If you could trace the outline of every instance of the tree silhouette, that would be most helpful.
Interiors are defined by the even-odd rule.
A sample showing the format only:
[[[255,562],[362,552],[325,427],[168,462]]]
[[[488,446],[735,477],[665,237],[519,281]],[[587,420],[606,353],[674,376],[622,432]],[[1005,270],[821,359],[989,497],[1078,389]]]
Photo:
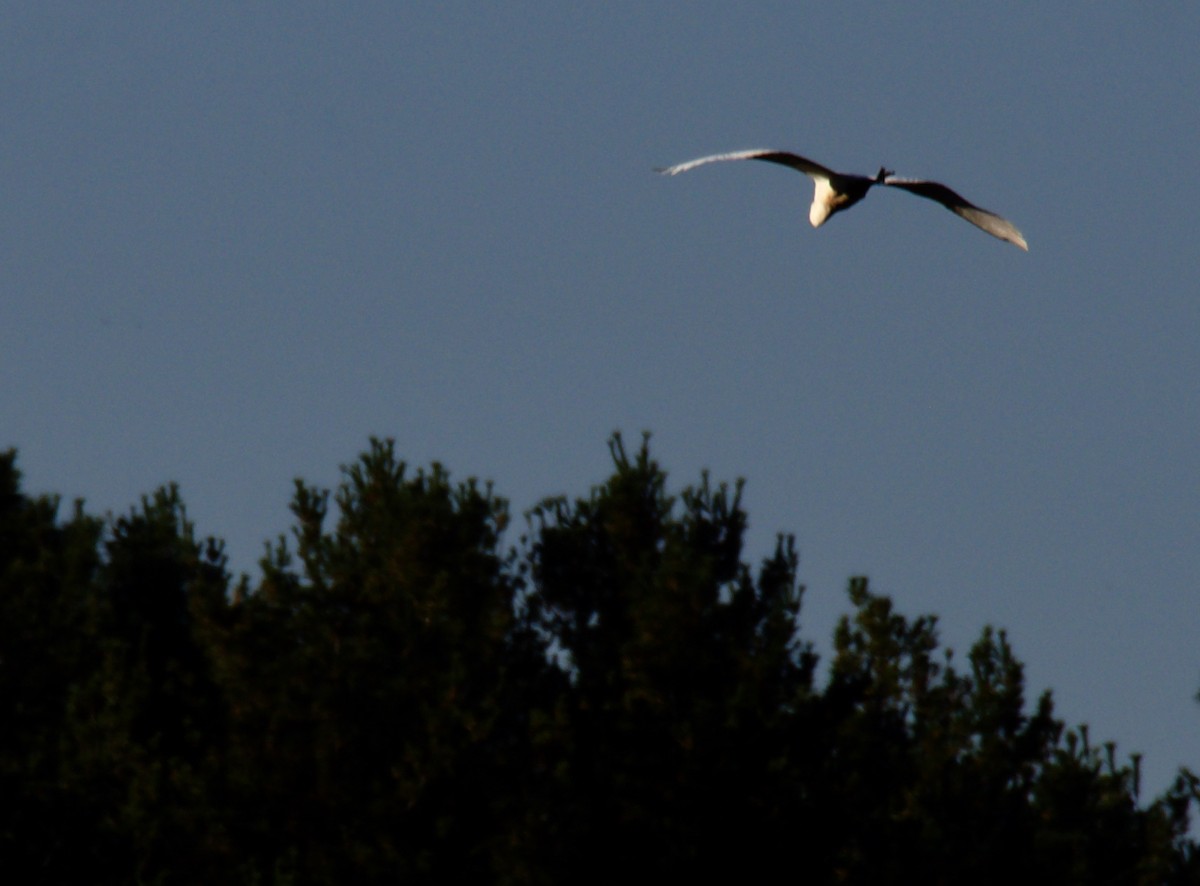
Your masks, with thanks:
[[[633,877],[704,877],[754,881],[785,872],[816,883],[933,882],[1200,883],[1200,854],[1187,829],[1200,781],[1185,769],[1161,797],[1142,801],[1139,762],[1056,719],[1048,691],[1028,702],[1023,671],[1005,633],[987,626],[960,664],[940,643],[934,616],[907,617],[856,577],[821,680],[813,647],[801,636],[796,544],[785,534],[757,567],[744,560],[742,486],[701,481],[673,493],[645,438],[636,452],[611,439],[612,475],[583,497],[547,499],[527,515],[524,535],[507,547],[508,503],[474,480],[455,482],[440,464],[413,471],[380,439],[348,467],[335,493],[296,481],[292,533],[267,547],[258,580],[231,582],[220,541],[197,540],[177,488],[162,488],[125,516],[100,521],[77,509],[60,523],[56,498],[24,496],[12,452],[0,457],[0,866],[19,881],[115,883],[608,883]]]
[[[79,506],[66,524],[57,523],[58,499],[51,497],[26,498],[20,491],[20,475],[15,466],[15,452],[0,453],[0,798],[0,862],[6,870],[46,870],[64,854],[89,839],[94,829],[77,810],[77,797],[61,783],[59,743],[67,723],[67,700],[73,689],[91,670],[86,630],[93,580],[100,561],[96,550],[102,531],[101,521],[85,516]]]
[[[616,470],[608,482],[578,501],[549,500],[534,511],[527,557],[533,576],[527,602],[538,626],[548,635],[567,683],[556,708],[557,808],[550,840],[558,849],[555,880],[584,876],[578,859],[590,858],[586,875],[602,883],[650,862],[656,874],[744,869],[753,862],[766,870],[772,852],[746,853],[744,840],[767,836],[791,798],[774,771],[786,758],[787,719],[810,700],[814,655],[794,637],[801,596],[795,582],[796,554],[790,538],[783,538],[755,576],[740,559],[745,521],[738,489],[712,488],[707,479],[675,498],[665,492],[665,475],[649,455],[647,444],[632,458],[617,437],[610,444]]]

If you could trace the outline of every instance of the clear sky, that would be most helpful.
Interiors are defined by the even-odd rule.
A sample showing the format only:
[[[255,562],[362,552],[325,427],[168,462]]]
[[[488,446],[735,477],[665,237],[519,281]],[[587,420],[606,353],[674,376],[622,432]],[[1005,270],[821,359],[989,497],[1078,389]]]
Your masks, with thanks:
[[[491,479],[519,513],[547,494],[581,494],[608,474],[607,435],[653,431],[653,450],[679,488],[709,468],[716,479],[746,478],[752,558],[765,555],[777,531],[795,532],[801,553],[805,634],[825,650],[851,574],[865,574],[907,614],[938,613],[944,641],[963,653],[986,623],[1007,629],[1034,694],[1051,686],[1061,716],[1146,757],[1146,790],[1160,792],[1178,765],[1200,766],[1200,349],[1200,115],[1200,4],[722,3],[66,3],[8,4],[0,16],[0,447],[17,446],[27,492],[83,497],[92,513],[123,512],[162,483],[178,480],[199,534],[224,537],[235,570],[255,573],[264,543],[287,530],[293,477],[331,487],[372,435],[391,436],[411,464],[442,460],[455,476]],[[704,154],[750,147],[788,148],[839,170],[932,177],[1014,221],[1030,242],[1028,255],[982,233],[930,202],[885,189],[815,232],[806,220],[812,185],[797,172],[761,163],[715,165],[665,179],[651,169]]]

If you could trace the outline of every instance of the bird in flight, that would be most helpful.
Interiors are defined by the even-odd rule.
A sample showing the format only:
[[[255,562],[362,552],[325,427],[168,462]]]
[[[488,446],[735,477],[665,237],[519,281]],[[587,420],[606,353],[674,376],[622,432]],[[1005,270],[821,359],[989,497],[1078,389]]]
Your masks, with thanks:
[[[815,183],[814,197],[808,218],[814,228],[819,227],[833,215],[849,208],[863,199],[872,186],[879,185],[899,188],[937,202],[964,219],[999,239],[1009,242],[1028,252],[1026,240],[1013,224],[998,215],[973,204],[951,189],[937,182],[896,177],[892,171],[882,167],[874,177],[839,173],[793,153],[759,149],[710,155],[656,170],[663,175],[675,175],[712,162],[738,160],[760,160],[788,166],[809,176]]]

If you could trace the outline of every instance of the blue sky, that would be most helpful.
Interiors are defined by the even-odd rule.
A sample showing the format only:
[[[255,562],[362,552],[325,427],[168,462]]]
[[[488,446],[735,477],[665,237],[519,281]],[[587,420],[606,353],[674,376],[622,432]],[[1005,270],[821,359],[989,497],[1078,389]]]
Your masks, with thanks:
[[[0,447],[17,446],[28,493],[55,492],[119,514],[162,483],[178,481],[199,533],[224,537],[235,570],[254,572],[264,543],[287,530],[293,477],[331,486],[372,435],[391,436],[411,464],[442,460],[456,476],[492,479],[519,513],[547,494],[582,494],[610,470],[604,440],[616,429],[635,441],[644,429],[678,489],[708,468],[716,479],[746,478],[752,557],[765,555],[777,531],[795,532],[801,553],[805,634],[825,650],[850,575],[865,574],[907,614],[938,613],[944,641],[963,653],[986,623],[1007,629],[1034,693],[1052,687],[1060,715],[1145,756],[1146,789],[1158,793],[1181,763],[1200,770],[1200,593],[1200,249],[1196,248],[1200,10],[1195,4],[1058,6],[931,3],[747,4],[51,4],[14,4],[0,14],[0,183]],[[1027,255],[904,193],[883,191],[815,232],[806,221],[812,185],[798,173],[763,163],[719,164],[668,180],[651,169],[704,154],[750,147],[788,148],[839,170],[937,178],[1015,222],[1031,245]]]

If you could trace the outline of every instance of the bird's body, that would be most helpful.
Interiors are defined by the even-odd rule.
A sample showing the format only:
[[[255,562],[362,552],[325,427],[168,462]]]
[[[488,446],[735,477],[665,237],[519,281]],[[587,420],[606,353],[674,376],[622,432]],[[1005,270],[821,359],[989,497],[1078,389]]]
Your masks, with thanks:
[[[973,204],[949,188],[936,182],[895,177],[892,171],[881,168],[875,177],[839,173],[793,153],[771,150],[749,150],[706,156],[658,170],[662,174],[675,175],[711,162],[752,159],[776,163],[793,168],[809,176],[814,181],[814,197],[808,218],[814,228],[820,227],[834,214],[849,208],[862,200],[874,185],[896,187],[935,201],[990,234],[1028,251],[1027,243],[1014,225],[996,214]]]

